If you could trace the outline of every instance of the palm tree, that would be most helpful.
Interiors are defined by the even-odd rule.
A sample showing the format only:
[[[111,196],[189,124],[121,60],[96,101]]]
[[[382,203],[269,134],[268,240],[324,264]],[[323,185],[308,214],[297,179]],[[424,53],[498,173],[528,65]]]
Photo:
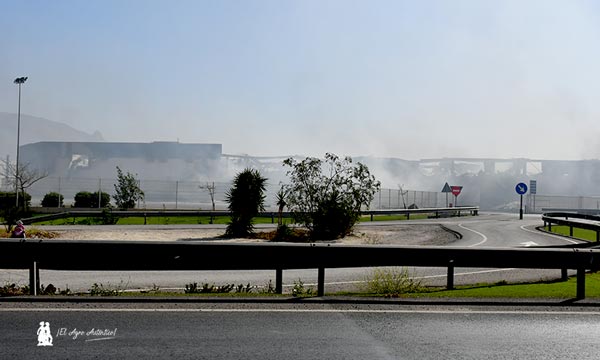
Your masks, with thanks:
[[[228,225],[226,231],[226,236],[235,237],[247,237],[253,233],[253,219],[260,211],[264,211],[264,203],[266,187],[266,178],[262,177],[258,170],[248,168],[236,175],[231,188],[226,194],[226,200],[229,204],[228,208],[231,213],[231,221]]]

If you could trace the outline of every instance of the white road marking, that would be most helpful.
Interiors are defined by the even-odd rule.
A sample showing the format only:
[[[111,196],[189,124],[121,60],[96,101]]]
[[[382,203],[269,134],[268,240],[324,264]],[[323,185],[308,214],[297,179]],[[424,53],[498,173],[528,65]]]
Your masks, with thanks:
[[[480,245],[484,243],[488,240],[487,236],[477,231],[466,227],[461,223],[458,224],[459,227],[472,232],[482,237],[484,239],[478,243],[468,246],[469,247],[475,247]]]
[[[456,276],[462,276],[482,274],[498,272],[512,271],[517,269],[515,268],[506,268],[504,269],[497,269],[476,271],[457,273],[453,274]],[[325,285],[339,285],[348,284],[365,283],[367,280],[363,281],[357,280],[359,281],[350,281],[330,282],[326,282]],[[421,279],[446,278],[447,274],[441,274],[439,275],[431,275],[425,276],[412,277],[410,278],[418,280]],[[309,286],[317,286],[317,283],[303,284]],[[283,287],[292,287],[295,285],[287,285],[287,284]]]
[[[108,308],[86,309],[75,308],[71,309],[46,308],[42,309],[20,308],[0,308],[0,312],[41,312],[45,313],[52,312],[108,312],[127,313],[131,312],[152,313],[200,313],[204,312],[223,313],[270,313],[274,312],[279,313],[356,313],[377,314],[381,313],[410,314],[502,314],[511,315],[515,314],[522,315],[588,315],[600,316],[600,311],[556,311],[550,310],[546,311],[534,310],[473,310],[462,308],[454,310],[430,310],[408,309],[325,309],[321,308],[313,309],[285,309],[233,308],[207,308],[203,309],[195,308],[184,309],[146,308]]]
[[[519,227],[524,231],[537,234],[539,235],[543,235],[559,239],[565,241],[575,244],[578,244],[579,242],[560,236],[551,234],[545,233],[535,230],[531,230],[526,228],[527,225],[523,225]]]
[[[463,276],[483,274],[489,273],[510,271],[517,270],[516,268],[505,268],[501,269],[497,269],[476,271],[456,273],[453,275],[458,276]],[[369,280],[352,280],[349,281],[325,282],[325,285],[334,285],[357,284],[364,283]],[[448,276],[445,274],[438,275],[432,275],[412,277],[410,278],[418,280],[421,279],[446,278]],[[151,289],[127,289],[122,292],[131,292],[148,291]],[[167,288],[159,288],[162,290],[183,290],[186,288],[176,287],[171,287]],[[290,288],[296,286],[295,284],[283,284],[282,286],[285,288]],[[304,286],[318,286],[318,283],[305,283]],[[259,288],[264,288],[264,286],[259,286]]]
[[[526,247],[536,246],[538,245],[537,243],[532,241],[527,241],[529,242],[523,242],[519,244],[522,245]]]

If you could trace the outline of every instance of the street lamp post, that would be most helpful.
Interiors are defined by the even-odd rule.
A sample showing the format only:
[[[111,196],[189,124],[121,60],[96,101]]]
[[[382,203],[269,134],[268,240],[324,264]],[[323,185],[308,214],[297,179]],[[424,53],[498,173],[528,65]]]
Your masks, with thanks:
[[[17,144],[16,155],[15,178],[15,186],[16,204],[16,208],[18,211],[19,201],[19,194],[18,190],[19,178],[19,158],[20,136],[20,120],[21,98],[21,85],[25,83],[28,77],[19,77],[14,80],[14,83],[18,85],[19,88],[18,93],[18,111],[17,134]]]

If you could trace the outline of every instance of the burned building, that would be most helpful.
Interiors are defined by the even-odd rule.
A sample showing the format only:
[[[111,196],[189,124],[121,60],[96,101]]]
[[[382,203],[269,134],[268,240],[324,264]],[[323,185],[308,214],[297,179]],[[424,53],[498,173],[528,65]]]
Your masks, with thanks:
[[[97,178],[114,176],[117,166],[128,172],[134,173],[144,179],[179,180],[187,179],[195,180],[201,177],[215,178],[218,174],[222,151],[222,144],[189,144],[174,142],[130,143],[112,142],[38,142],[21,146],[21,163],[48,173],[50,177],[76,178]]]

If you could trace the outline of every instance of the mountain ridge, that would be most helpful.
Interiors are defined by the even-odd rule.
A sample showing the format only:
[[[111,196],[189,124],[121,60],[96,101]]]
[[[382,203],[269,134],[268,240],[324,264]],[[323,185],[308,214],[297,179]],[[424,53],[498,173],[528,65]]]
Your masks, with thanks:
[[[43,141],[87,141],[104,142],[105,140],[100,132],[96,131],[92,134],[87,133],[60,122],[44,118],[21,113],[20,144],[21,145]],[[16,113],[0,112],[0,128],[4,130],[0,134],[0,156],[4,157],[6,156],[15,157],[16,152],[17,132],[17,127],[18,117]]]

